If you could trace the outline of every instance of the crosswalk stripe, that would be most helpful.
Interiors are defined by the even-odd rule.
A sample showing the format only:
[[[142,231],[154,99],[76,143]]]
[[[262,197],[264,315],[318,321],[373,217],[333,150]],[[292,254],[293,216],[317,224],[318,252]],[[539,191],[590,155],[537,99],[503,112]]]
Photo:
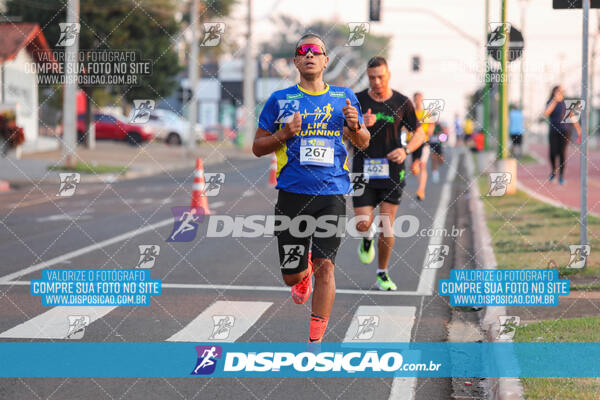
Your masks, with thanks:
[[[181,330],[166,340],[168,341],[181,342],[201,342],[205,341],[218,342],[234,342],[246,332],[262,315],[273,303],[269,302],[241,301],[217,301],[207,308],[186,326]]]
[[[69,316],[89,316],[89,325],[96,320],[101,318],[117,307],[114,306],[57,306],[4,332],[0,333],[0,338],[16,338],[39,339],[65,339],[69,331]]]
[[[412,329],[415,319],[416,307],[404,306],[359,306],[356,311],[345,335],[344,342],[358,343],[381,342],[410,342]],[[410,400],[414,399],[417,379],[413,377],[409,378],[398,378],[393,378],[389,399],[400,400]]]

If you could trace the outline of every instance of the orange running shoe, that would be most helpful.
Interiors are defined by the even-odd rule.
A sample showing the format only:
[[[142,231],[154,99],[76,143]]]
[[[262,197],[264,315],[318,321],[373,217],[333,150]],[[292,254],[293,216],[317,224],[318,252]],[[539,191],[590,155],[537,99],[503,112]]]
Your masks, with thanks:
[[[312,265],[311,256],[309,252],[308,267],[308,273],[301,281],[296,284],[291,288],[292,298],[296,304],[302,304],[306,302],[310,295],[312,290],[312,281],[313,269]]]
[[[423,190],[417,190],[416,195],[417,199],[421,201],[423,201],[425,198],[425,191]]]
[[[328,323],[329,317],[323,317],[313,314],[311,314],[310,324],[309,343],[321,342],[326,330]]]
[[[413,161],[411,168],[413,175],[418,176],[420,172],[420,167],[419,160],[414,160],[416,161]]]

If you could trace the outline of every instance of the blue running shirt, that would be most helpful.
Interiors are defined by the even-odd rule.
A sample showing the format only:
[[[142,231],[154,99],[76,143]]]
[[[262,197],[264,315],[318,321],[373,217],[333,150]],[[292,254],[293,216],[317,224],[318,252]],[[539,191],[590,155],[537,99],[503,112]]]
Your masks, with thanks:
[[[296,84],[288,88],[274,92],[267,101],[260,115],[258,127],[264,130],[273,133],[285,126],[285,122],[290,122],[295,112],[300,112],[302,120],[301,131],[297,133],[276,151],[277,161],[277,189],[295,193],[315,195],[349,194],[350,188],[348,157],[345,143],[342,136],[345,119],[342,109],[346,104],[346,97],[358,111],[359,123],[363,123],[360,105],[354,93],[348,88],[327,85],[325,90],[318,92],[310,92]]]

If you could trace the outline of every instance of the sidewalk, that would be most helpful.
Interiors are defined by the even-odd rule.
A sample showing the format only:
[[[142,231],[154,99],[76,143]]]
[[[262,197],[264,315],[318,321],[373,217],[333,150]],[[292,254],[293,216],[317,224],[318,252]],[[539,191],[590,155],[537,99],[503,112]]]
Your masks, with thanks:
[[[78,146],[76,161],[93,165],[107,165],[121,167],[128,167],[128,171],[123,175],[109,174],[87,174],[85,182],[110,181],[121,179],[130,179],[157,174],[179,169],[194,168],[196,157],[202,157],[205,165],[222,162],[227,158],[254,158],[252,154],[236,147],[228,142],[216,142],[204,143],[197,146],[193,155],[187,156],[187,148],[179,146],[169,146],[160,142],[154,142],[136,148],[125,143],[108,141],[98,141],[95,150],[91,150]],[[48,170],[49,166],[63,164],[61,150],[57,149],[52,151],[23,155],[22,159],[16,159],[12,157],[0,158],[0,181],[7,181],[13,186],[26,185],[36,183],[60,181],[57,172]]]
[[[557,178],[552,182],[548,182],[550,168],[548,144],[544,143],[530,143],[527,147],[528,153],[539,160],[539,164],[533,163],[519,164],[517,174],[519,188],[532,196],[556,206],[561,206],[576,210],[580,208],[580,159],[579,146],[575,144],[569,145],[567,156],[565,176],[565,185],[558,185]],[[600,149],[588,150],[588,210],[591,214],[600,215]]]

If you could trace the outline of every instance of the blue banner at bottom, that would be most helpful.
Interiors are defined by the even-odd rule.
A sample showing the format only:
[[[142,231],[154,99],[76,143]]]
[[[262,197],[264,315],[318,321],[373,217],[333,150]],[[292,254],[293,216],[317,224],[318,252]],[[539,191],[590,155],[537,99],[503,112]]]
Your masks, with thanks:
[[[320,343],[147,343],[35,342],[0,343],[0,377],[393,377],[600,377],[600,343]]]

